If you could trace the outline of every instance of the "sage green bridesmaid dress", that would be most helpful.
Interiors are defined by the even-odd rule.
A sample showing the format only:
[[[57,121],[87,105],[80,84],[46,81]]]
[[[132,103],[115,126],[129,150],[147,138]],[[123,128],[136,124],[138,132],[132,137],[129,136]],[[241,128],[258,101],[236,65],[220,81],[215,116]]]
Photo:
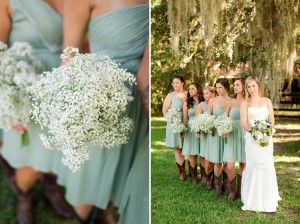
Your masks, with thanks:
[[[208,134],[204,132],[201,132],[200,141],[200,151],[199,155],[202,157],[206,157],[207,147],[208,149],[207,140],[207,136]],[[203,108],[203,112],[201,113],[203,113],[207,112],[208,108],[208,106],[205,102],[201,102]]]
[[[103,209],[106,208],[110,200],[119,208],[120,218],[120,223],[148,223],[149,216],[149,141],[148,143],[149,133],[148,120],[144,114],[137,91],[137,86],[130,86],[135,100],[129,104],[127,108],[126,114],[134,120],[135,127],[129,138],[129,142],[123,146],[108,149],[96,147],[91,145],[87,146],[91,153],[92,159],[83,164],[79,172],[73,173],[69,170],[62,168],[58,175],[58,182],[66,187],[66,198],[71,205],[90,204]],[[149,37],[149,4],[143,4],[116,9],[101,15],[91,18],[89,22],[88,29],[90,36],[90,48],[92,53],[107,55],[113,58],[120,66],[135,75],[136,75],[142,59],[147,41]]]
[[[223,163],[224,142],[224,139],[217,134],[216,129],[214,132],[214,135],[210,134],[207,135],[207,144],[208,148],[207,149],[205,159],[213,163]],[[212,113],[216,118],[224,113],[224,107],[220,106],[216,106],[218,107],[213,108],[213,113]]]
[[[167,122],[166,131],[166,146],[171,147],[177,147],[182,148],[182,142],[179,138],[179,133],[173,133],[170,123]],[[176,95],[176,92],[172,92],[171,94],[172,102],[170,108],[171,109],[175,109],[181,112],[181,116],[183,116],[183,114],[182,110],[184,102]]]
[[[243,164],[246,160],[245,149],[245,140],[244,138],[245,132],[241,125],[240,120],[240,109],[236,107],[232,107],[229,112],[229,116],[233,122],[233,130],[229,135],[227,139],[227,144],[224,144],[224,150],[223,161],[233,163],[240,162],[238,163],[243,162]]]
[[[41,0],[10,0],[13,13],[12,20],[12,25],[9,37],[8,45],[10,46],[15,42],[27,42],[33,46],[35,55],[42,63],[47,71],[60,66],[60,57],[62,42],[62,17],[45,2]],[[33,122],[28,126],[29,141],[29,145],[25,146],[22,146],[21,141],[21,134],[10,131],[3,131],[3,144],[2,155],[12,167],[17,168],[29,166],[38,171],[47,172],[56,172],[60,162],[59,158],[61,152],[56,150],[52,151],[45,148],[40,140],[39,135],[42,131],[39,125]]]
[[[189,124],[187,126],[188,129],[186,133],[185,134],[184,138],[182,151],[182,155],[196,155],[199,153],[200,149],[200,143],[198,139],[196,138],[196,134],[195,132],[191,132]],[[196,108],[199,104],[199,102],[194,102],[196,103],[192,107],[188,109],[188,121],[193,118],[195,117],[195,112]]]

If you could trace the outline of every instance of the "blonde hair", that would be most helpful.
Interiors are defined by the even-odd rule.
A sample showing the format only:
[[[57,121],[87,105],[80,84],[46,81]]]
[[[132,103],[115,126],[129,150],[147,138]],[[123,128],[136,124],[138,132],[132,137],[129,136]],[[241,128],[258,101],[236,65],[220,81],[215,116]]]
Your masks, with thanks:
[[[258,95],[262,97],[263,97],[263,94],[261,90],[261,85],[258,78],[254,76],[249,76],[245,81],[245,87],[246,99],[248,103],[248,105],[251,105],[251,96],[248,91],[247,88],[248,84],[252,81],[256,82],[258,86]]]
[[[208,90],[209,91],[215,95],[216,95],[216,88],[212,86],[206,86],[202,89],[204,90]]]

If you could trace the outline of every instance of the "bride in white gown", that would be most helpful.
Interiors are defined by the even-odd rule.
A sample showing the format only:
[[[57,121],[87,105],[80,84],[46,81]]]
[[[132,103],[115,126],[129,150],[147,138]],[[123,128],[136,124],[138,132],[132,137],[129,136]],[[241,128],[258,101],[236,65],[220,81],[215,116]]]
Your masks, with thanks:
[[[278,205],[278,201],[281,200],[278,192],[278,188],[273,156],[273,141],[271,137],[268,146],[263,147],[258,143],[254,141],[249,131],[255,120],[269,120],[274,126],[274,116],[273,107],[270,99],[262,96],[259,80],[255,77],[248,77],[245,84],[246,88],[246,99],[241,106],[241,124],[246,131],[245,139],[246,167],[243,172],[242,178],[241,195],[241,199],[244,205],[243,205],[242,210],[248,210],[264,212],[275,212]]]

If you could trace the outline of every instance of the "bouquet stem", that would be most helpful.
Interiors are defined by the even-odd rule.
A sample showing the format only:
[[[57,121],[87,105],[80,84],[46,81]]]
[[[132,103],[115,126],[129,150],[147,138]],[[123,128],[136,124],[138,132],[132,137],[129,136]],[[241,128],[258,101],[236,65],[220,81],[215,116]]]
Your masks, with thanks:
[[[229,143],[228,142],[227,137],[225,138],[224,139],[225,144]]]
[[[26,132],[22,133],[21,139],[22,143],[21,142],[22,146],[28,146],[29,144],[29,138],[28,131],[24,131]]]

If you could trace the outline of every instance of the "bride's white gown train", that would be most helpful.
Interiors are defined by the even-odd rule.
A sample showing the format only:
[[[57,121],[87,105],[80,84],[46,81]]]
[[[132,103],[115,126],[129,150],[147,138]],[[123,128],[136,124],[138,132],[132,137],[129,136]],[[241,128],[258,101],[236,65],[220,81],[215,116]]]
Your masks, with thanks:
[[[276,174],[273,157],[273,140],[271,139],[268,146],[264,147],[260,146],[257,142],[254,141],[250,133],[246,133],[245,138],[246,166],[243,173],[242,178],[241,195],[241,199],[243,203],[242,210],[248,210],[266,212],[275,212],[278,205],[278,201],[281,199],[278,192],[278,188]],[[252,125],[255,120],[264,120],[268,119],[269,112],[267,107],[262,107],[258,108],[252,107],[248,107],[248,120]]]

